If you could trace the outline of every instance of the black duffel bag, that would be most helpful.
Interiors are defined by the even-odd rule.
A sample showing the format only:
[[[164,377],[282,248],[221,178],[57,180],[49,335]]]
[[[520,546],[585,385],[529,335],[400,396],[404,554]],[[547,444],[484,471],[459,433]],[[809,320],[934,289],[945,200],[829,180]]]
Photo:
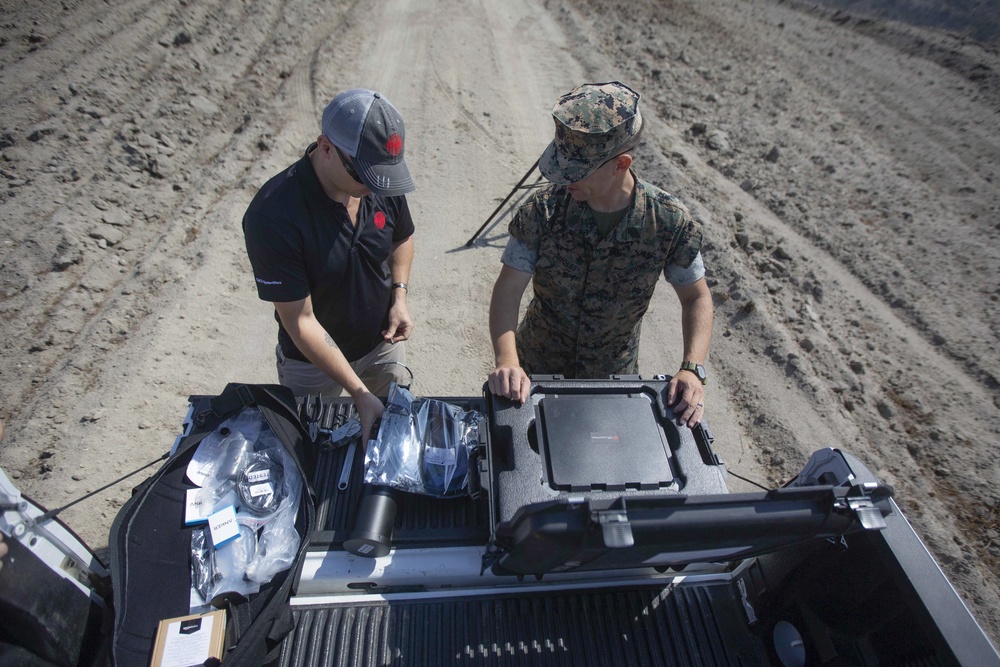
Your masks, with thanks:
[[[132,497],[122,507],[112,525],[109,542],[114,605],[113,660],[118,667],[149,664],[159,621],[189,614],[191,587],[191,544],[194,527],[184,524],[185,494],[193,486],[186,478],[186,469],[200,442],[228,419],[240,414],[246,407],[258,407],[261,416],[286,449],[300,473],[303,485],[294,527],[301,539],[292,567],[277,574],[250,597],[232,596],[220,602],[227,611],[227,645],[222,664],[245,665],[264,665],[279,658],[281,640],[295,627],[289,601],[315,522],[315,497],[309,483],[316,463],[310,440],[299,418],[294,397],[288,389],[279,385],[230,384],[216,397],[191,397],[192,417],[190,430],[181,438],[172,455],[155,474],[136,488]]]

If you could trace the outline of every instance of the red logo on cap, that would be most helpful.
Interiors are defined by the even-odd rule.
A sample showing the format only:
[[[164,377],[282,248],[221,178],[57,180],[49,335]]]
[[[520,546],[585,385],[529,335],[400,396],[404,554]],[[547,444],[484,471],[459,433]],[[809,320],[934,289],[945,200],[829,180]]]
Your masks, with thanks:
[[[403,140],[399,135],[394,133],[388,139],[386,143],[386,149],[391,156],[396,157],[403,151]]]
[[[374,216],[374,223],[376,228],[380,230],[384,228],[386,222],[386,218],[383,212],[377,211]]]

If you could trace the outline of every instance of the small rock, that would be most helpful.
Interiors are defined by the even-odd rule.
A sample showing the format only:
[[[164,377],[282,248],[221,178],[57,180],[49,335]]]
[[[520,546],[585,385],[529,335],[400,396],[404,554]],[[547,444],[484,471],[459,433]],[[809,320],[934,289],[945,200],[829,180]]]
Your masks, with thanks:
[[[141,430],[147,430],[152,428],[152,425],[147,422],[143,421],[139,422],[137,426]]]
[[[725,151],[729,149],[729,143],[728,136],[724,131],[716,129],[707,134],[706,141],[708,148],[720,151]]]
[[[752,190],[754,186],[750,179],[745,179],[740,186],[743,190],[748,192]]]
[[[92,238],[105,241],[107,245],[115,246],[124,238],[124,234],[119,227],[103,224],[89,231],[88,235]]]
[[[694,136],[704,135],[707,131],[707,124],[703,122],[696,122],[691,125],[690,130]]]
[[[77,107],[77,111],[86,115],[90,116],[95,119],[101,119],[104,115],[103,111],[95,107],[91,106],[84,106],[82,105]]]
[[[129,226],[131,223],[131,219],[121,209],[113,209],[104,212],[101,217],[101,220],[106,223],[113,226],[122,227]]]
[[[879,401],[876,407],[880,415],[885,419],[890,419],[894,416],[894,412],[890,405],[884,401]]]
[[[800,340],[798,344],[804,351],[809,352],[814,351],[815,347],[814,343],[809,338],[805,338]]]
[[[79,475],[75,474],[71,476],[71,479],[75,481],[82,481],[82,477]]]
[[[55,129],[48,127],[44,128],[40,128],[35,130],[27,137],[29,141],[34,142],[38,142],[44,137],[49,135],[53,133]]]
[[[780,260],[784,261],[788,261],[792,259],[791,255],[781,246],[777,246],[772,253],[772,256]]]
[[[207,98],[201,95],[194,95],[189,101],[190,106],[197,111],[199,111],[209,115],[217,115],[220,111],[218,106],[213,102]]]
[[[772,147],[770,151],[766,154],[765,159],[770,162],[775,163],[779,160],[780,156],[780,150],[776,147]]]
[[[181,46],[190,43],[192,39],[191,35],[186,31],[182,30],[176,34],[171,45],[176,46]]]

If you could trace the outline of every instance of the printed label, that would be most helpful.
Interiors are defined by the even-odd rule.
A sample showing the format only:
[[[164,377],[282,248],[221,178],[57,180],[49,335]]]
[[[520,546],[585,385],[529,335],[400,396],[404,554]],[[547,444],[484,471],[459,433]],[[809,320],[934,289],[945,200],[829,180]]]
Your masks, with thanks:
[[[268,481],[270,478],[270,470],[266,469],[262,470],[247,472],[247,478],[250,483],[256,483]]]
[[[251,497],[255,498],[269,495],[273,495],[273,486],[269,483],[251,485],[249,490]]]
[[[427,464],[444,466],[455,465],[457,458],[457,452],[452,449],[428,447],[425,450],[425,461]]]

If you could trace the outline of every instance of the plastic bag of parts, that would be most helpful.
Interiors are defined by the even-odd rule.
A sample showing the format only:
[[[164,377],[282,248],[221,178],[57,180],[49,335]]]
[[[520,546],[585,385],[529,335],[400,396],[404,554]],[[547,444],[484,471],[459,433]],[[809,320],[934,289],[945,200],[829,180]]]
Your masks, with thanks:
[[[442,498],[458,497],[469,494],[470,458],[478,444],[478,429],[482,416],[477,411],[465,411],[457,406],[435,399],[416,398],[406,389],[394,384],[390,390],[386,408],[383,414],[377,437],[369,441],[366,451],[365,483],[389,486],[403,491]]]
[[[215,512],[233,505],[240,536],[229,542],[214,546],[209,528],[197,529],[192,533],[192,592],[192,611],[199,607],[198,600],[207,603],[218,596],[233,593],[246,596],[256,592],[276,574],[289,568],[294,561],[301,539],[295,527],[295,521],[302,494],[303,482],[296,464],[276,435],[272,432],[257,408],[245,408],[240,414],[224,423],[202,441],[188,468],[188,477],[195,484],[202,483],[198,493]]]

